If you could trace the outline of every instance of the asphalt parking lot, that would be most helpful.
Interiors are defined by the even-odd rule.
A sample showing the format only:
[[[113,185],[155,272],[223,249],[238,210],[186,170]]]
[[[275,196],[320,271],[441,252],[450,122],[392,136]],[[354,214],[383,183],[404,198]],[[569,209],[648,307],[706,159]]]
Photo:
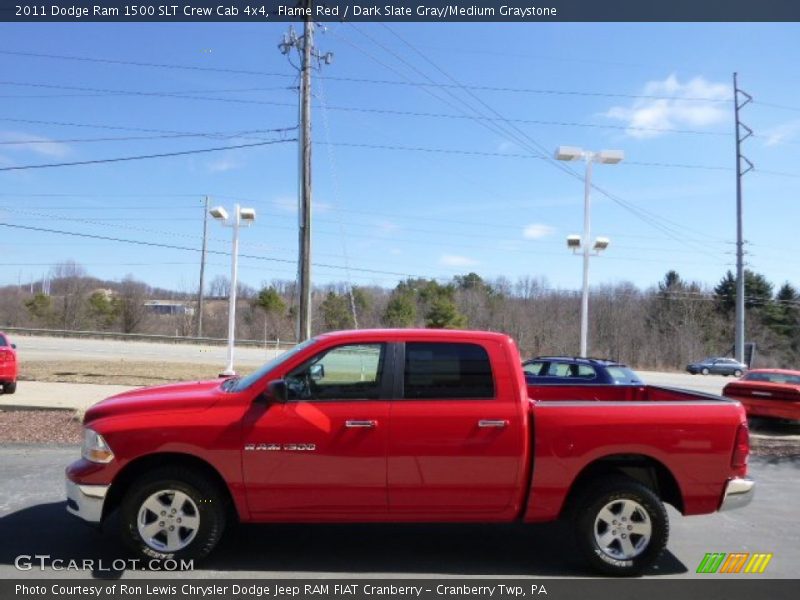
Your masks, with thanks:
[[[66,514],[63,499],[63,468],[80,454],[77,446],[15,446],[0,447],[0,568],[0,578],[80,577],[85,578],[279,578],[400,577],[404,578],[523,577],[571,577],[587,575],[575,557],[564,524],[528,525],[273,525],[243,526],[230,532],[216,553],[192,572],[175,573],[110,569],[113,560],[126,557],[114,534],[98,532]],[[770,552],[775,555],[764,574],[757,577],[795,578],[800,560],[800,522],[797,518],[797,499],[800,494],[800,456],[776,459],[752,458],[751,474],[760,482],[754,503],[738,511],[686,518],[670,510],[672,535],[668,550],[647,577],[725,577],[694,574],[706,552]],[[65,561],[95,559],[95,569],[56,572],[50,568],[21,571],[14,567],[19,555],[44,555]]]

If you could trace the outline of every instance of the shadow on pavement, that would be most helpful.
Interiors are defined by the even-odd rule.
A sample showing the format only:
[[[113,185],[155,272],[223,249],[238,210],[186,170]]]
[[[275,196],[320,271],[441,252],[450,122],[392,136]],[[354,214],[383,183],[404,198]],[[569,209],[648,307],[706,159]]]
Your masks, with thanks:
[[[432,574],[444,576],[491,575],[582,576],[591,575],[577,556],[566,523],[550,523],[533,525],[368,524],[314,525],[295,524],[247,525],[232,528],[214,554],[199,565],[199,572],[207,569],[235,574],[240,571],[242,577],[259,577],[258,572],[267,572],[276,577],[308,574],[331,573],[353,577],[376,574]],[[115,559],[129,558],[111,527],[105,533],[86,525],[66,514],[64,502],[35,505],[0,518],[0,564],[13,566],[18,555],[48,555],[50,560],[75,561],[80,565],[86,558],[102,563],[102,569],[91,570],[92,577],[110,579],[121,577],[124,571],[108,569]],[[673,575],[687,572],[686,568],[671,552],[666,552],[647,575]],[[20,577],[36,576],[39,564],[35,561],[33,569],[19,573]]]
[[[779,419],[774,419],[755,417],[748,417],[748,423],[752,433],[773,436],[796,436],[800,435],[800,421]]]

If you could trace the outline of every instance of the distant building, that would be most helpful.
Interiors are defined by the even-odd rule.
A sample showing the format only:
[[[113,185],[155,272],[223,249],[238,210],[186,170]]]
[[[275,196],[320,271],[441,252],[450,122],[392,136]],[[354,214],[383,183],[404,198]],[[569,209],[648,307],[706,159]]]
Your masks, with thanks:
[[[144,302],[144,305],[147,311],[152,314],[165,315],[186,315],[190,316],[194,315],[195,309],[184,302],[167,300],[152,300]]]
[[[91,291],[91,295],[97,294],[101,294],[106,300],[110,300],[116,294],[113,290],[105,288],[97,288]]]

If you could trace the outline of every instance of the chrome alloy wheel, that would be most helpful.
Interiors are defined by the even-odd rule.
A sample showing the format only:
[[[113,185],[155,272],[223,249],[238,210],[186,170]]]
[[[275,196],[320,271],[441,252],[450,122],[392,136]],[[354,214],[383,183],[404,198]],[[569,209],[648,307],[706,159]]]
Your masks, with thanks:
[[[642,505],[630,499],[613,500],[607,504],[599,511],[594,524],[594,533],[595,541],[600,550],[611,558],[619,560],[629,560],[639,555],[648,547],[652,534],[652,525],[649,515]]]
[[[149,496],[142,504],[138,512],[137,522],[139,535],[144,543],[154,550],[161,552],[177,552],[187,547],[193,540],[197,534],[200,523],[199,511],[194,501],[184,492],[169,489],[159,491]]]

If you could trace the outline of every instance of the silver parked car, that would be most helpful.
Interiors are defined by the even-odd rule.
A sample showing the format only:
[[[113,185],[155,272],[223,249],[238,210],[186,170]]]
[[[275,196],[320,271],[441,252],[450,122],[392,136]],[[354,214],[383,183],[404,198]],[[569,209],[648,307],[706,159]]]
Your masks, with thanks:
[[[711,374],[718,374],[726,376],[731,375],[739,377],[748,369],[747,365],[732,358],[718,357],[710,357],[698,362],[687,365],[686,369],[689,373],[706,375]]]

